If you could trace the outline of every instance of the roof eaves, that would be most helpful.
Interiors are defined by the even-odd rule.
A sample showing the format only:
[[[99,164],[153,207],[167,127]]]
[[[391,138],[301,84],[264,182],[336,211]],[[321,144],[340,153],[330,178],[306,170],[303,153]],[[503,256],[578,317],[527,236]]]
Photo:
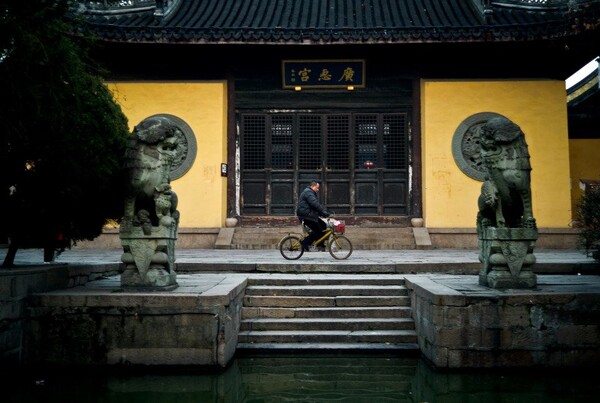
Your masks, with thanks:
[[[567,90],[567,103],[569,107],[574,107],[588,99],[599,92],[600,92],[600,86],[599,77],[600,71],[597,69],[591,73],[575,85]]]
[[[314,43],[327,44],[350,43],[402,43],[413,42],[418,43],[429,42],[516,41],[559,38],[571,35],[569,28],[559,21],[548,24],[530,24],[524,30],[522,26],[492,26],[446,27],[377,28],[361,29],[335,28],[297,28],[293,29],[275,28],[189,28],[184,30],[176,27],[149,26],[143,27],[122,27],[114,25],[94,24],[87,25],[91,32],[110,41],[145,42],[151,39],[166,43],[235,43],[239,42],[249,44],[288,43]]]

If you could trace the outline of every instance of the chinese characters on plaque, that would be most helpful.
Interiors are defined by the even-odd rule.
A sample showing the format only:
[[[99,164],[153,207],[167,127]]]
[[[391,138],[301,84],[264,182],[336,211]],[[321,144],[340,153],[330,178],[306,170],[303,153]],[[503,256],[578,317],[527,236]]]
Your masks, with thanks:
[[[282,62],[283,74],[283,88],[346,88],[350,87],[357,88],[365,88],[365,64],[364,60],[285,60]]]

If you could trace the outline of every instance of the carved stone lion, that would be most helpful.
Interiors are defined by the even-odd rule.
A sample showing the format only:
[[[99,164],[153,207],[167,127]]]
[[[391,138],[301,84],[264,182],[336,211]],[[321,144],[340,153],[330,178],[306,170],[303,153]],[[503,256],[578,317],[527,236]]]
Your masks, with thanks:
[[[477,228],[480,233],[482,228],[489,226],[501,228],[537,228],[532,210],[532,201],[530,183],[530,158],[524,134],[519,126],[508,119],[503,117],[494,117],[481,127],[480,135],[481,155],[487,174],[484,182],[479,200],[479,210],[477,220]]]
[[[171,190],[169,174],[174,159],[177,145],[176,129],[167,118],[160,117],[152,117],[144,120],[136,126],[127,147],[125,157],[125,167],[128,173],[128,179],[122,228],[135,224],[139,221],[134,219],[143,208],[148,212],[153,226],[169,224],[167,226],[174,225],[173,220],[163,219],[164,215],[175,216],[177,200],[175,193]]]

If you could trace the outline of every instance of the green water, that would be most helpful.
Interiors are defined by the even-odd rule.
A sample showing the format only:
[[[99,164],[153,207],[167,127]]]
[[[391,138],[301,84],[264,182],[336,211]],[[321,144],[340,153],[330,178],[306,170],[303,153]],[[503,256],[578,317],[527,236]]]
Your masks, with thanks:
[[[257,403],[276,402],[462,402],[584,402],[599,401],[600,383],[591,371],[559,370],[555,371],[523,370],[439,372],[434,370],[420,359],[374,355],[260,355],[236,357],[227,369],[215,372],[179,371],[144,372],[132,371],[112,373],[78,371],[72,372],[36,370],[36,372],[4,377],[0,402],[125,402],[129,403],[198,402],[253,402]]]

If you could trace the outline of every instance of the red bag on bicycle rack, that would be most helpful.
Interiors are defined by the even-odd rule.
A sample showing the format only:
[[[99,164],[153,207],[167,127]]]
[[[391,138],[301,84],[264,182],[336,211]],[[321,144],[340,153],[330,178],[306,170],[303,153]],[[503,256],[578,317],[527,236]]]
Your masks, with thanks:
[[[343,221],[334,220],[333,224],[334,232],[337,234],[344,234],[345,230],[345,222]]]

